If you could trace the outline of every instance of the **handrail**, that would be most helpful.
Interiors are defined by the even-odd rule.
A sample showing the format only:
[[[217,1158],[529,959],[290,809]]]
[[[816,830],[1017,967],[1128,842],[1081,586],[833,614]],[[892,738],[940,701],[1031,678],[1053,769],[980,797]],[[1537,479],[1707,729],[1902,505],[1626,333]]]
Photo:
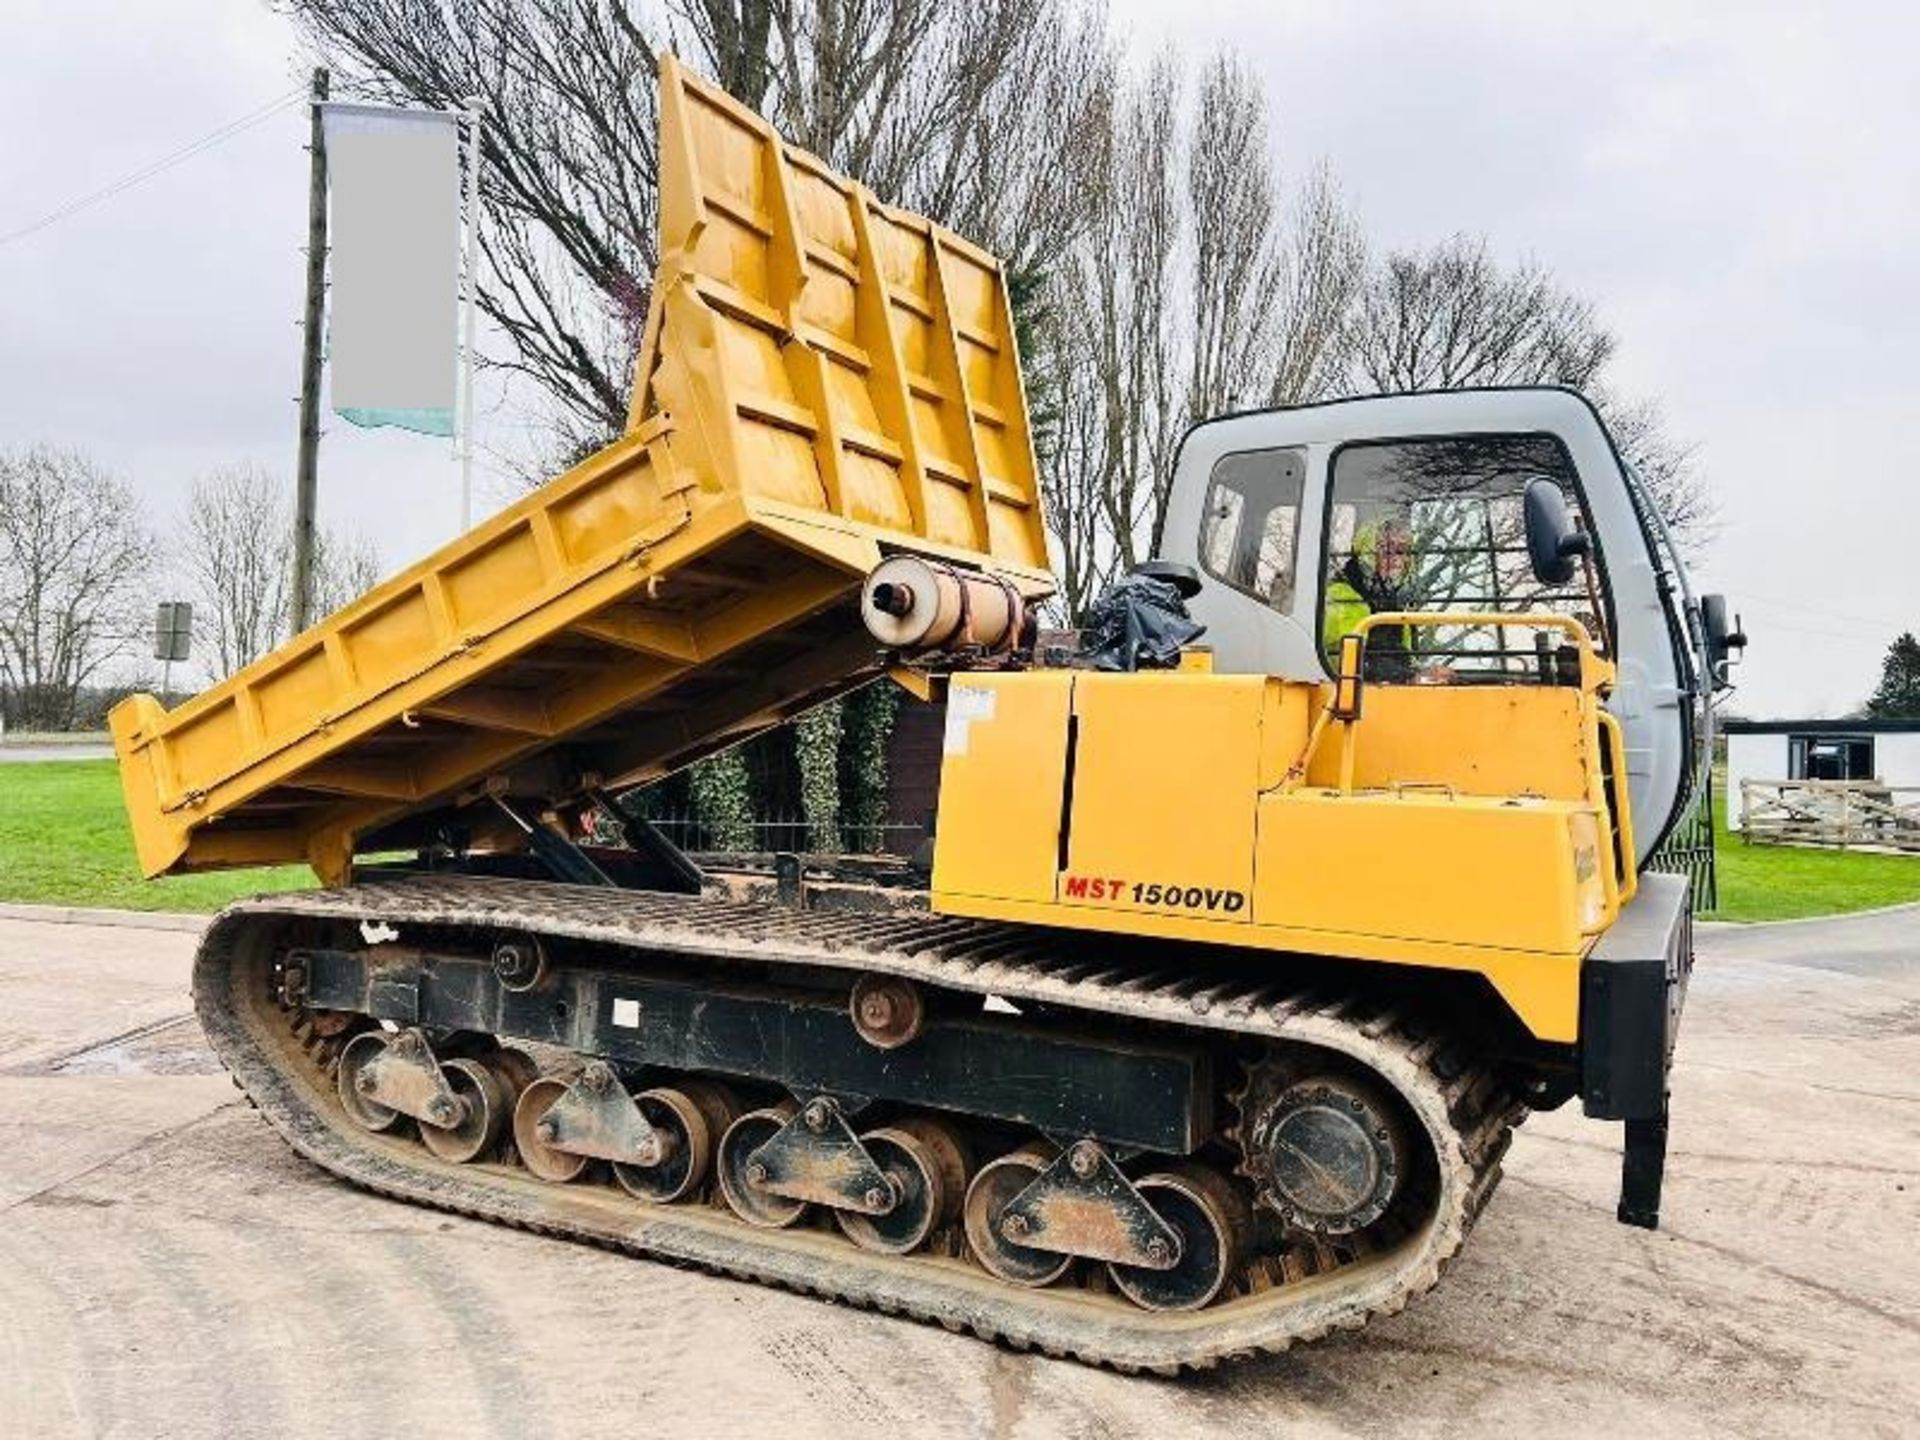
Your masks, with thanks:
[[[1621,903],[1627,903],[1637,894],[1638,880],[1637,854],[1630,799],[1626,796],[1627,754],[1624,731],[1618,718],[1603,709],[1597,712],[1601,727],[1605,733],[1611,754],[1616,794],[1626,800],[1615,816],[1616,844],[1616,863],[1621,875]]]
[[[1522,611],[1518,612],[1471,611],[1413,612],[1395,611],[1371,614],[1358,622],[1351,633],[1366,635],[1376,628],[1395,627],[1443,627],[1510,626],[1560,630],[1569,636],[1580,655],[1582,690],[1596,690],[1611,682],[1611,667],[1600,659],[1589,630],[1577,618],[1552,612]]]

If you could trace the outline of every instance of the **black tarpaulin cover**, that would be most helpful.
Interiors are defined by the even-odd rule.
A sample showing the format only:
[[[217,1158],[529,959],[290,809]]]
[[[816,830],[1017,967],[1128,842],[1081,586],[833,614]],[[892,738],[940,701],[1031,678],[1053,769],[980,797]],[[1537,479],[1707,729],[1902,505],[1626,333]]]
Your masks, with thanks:
[[[1205,629],[1190,618],[1178,587],[1174,581],[1135,571],[1109,587],[1091,609],[1084,631],[1083,649],[1093,668],[1105,671],[1172,668],[1178,665],[1181,648],[1203,635]]]

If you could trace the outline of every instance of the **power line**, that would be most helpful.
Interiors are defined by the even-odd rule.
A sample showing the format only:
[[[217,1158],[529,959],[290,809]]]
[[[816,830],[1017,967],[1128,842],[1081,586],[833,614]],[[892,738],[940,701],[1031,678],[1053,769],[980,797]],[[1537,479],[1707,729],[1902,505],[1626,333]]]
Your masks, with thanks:
[[[224,142],[281,112],[304,97],[305,89],[294,89],[260,108],[225,124],[153,162],[99,189],[77,198],[29,224],[0,236],[2,246],[27,237],[138,185]]]

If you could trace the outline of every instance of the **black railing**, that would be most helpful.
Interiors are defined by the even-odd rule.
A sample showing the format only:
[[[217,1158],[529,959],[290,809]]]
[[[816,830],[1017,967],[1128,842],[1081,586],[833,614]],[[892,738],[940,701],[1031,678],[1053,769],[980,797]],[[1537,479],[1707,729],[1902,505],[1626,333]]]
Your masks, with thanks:
[[[670,842],[689,853],[835,853],[844,855],[911,857],[923,844],[930,833],[926,824],[889,821],[857,825],[843,820],[835,829],[837,848],[818,844],[805,817],[794,816],[763,817],[731,825],[710,823],[691,813],[667,812],[648,817]]]
[[[1688,813],[1678,822],[1651,858],[1648,867],[1652,871],[1687,876],[1692,884],[1692,910],[1697,915],[1717,910],[1716,828],[1714,820],[1714,800],[1711,786],[1702,786],[1689,806]]]

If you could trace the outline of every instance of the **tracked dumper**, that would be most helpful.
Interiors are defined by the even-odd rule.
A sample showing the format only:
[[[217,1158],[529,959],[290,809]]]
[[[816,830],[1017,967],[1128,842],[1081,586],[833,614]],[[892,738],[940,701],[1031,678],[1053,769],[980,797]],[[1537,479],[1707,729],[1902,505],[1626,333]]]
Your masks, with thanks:
[[[997,262],[939,227],[876,200],[668,61],[661,72],[661,251],[628,435],[308,632],[174,711],[137,696],[111,717],[138,853],[148,873],[306,861],[326,888],[234,904],[206,932],[193,983],[205,1032],[250,1099],[296,1149],[336,1175],[392,1197],[797,1289],[1118,1368],[1169,1371],[1287,1345],[1393,1312],[1437,1281],[1487,1203],[1518,1119],[1572,1099],[1627,1128],[1620,1218],[1654,1224],[1666,1134],[1666,1079],[1690,957],[1686,882],[1642,872],[1689,796],[1726,627],[1692,599],[1653,513],[1586,402],[1559,390],[1409,396],[1227,417],[1189,433],[1173,480],[1165,556],[1114,593],[1086,638],[1036,633],[1033,607],[1052,587],[1010,306]],[[825,883],[790,865],[767,894],[704,873],[615,797],[884,675],[947,707],[932,873],[916,893]]]

